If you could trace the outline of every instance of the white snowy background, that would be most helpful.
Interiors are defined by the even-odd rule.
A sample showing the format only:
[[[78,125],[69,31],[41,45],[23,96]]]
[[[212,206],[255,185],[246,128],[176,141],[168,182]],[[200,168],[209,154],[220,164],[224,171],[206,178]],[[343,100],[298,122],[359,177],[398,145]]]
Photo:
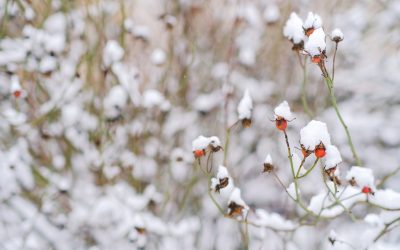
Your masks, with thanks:
[[[360,249],[383,250],[400,249],[400,175],[396,173],[400,166],[400,0],[355,1],[279,0],[54,0],[48,1],[0,0],[0,250],[35,249],[185,249]],[[334,85],[339,107],[351,133],[363,168],[356,167],[345,133],[330,103],[329,94],[318,66],[306,60],[307,82],[305,93],[312,116],[308,116],[302,105],[303,71],[290,41],[284,37],[284,26],[291,13],[295,11],[304,22],[309,11],[319,15],[326,34],[339,27],[345,38],[339,45],[336,61]],[[274,108],[286,100],[295,119],[286,125],[295,165],[302,160],[299,140],[313,141],[313,137],[300,138],[300,130],[314,119],[327,124],[316,136],[326,136],[339,152],[329,146],[327,169],[341,160],[336,173],[343,184],[337,189],[346,199],[341,207],[334,203],[323,180],[319,163],[310,174],[299,180],[299,190],[306,208],[318,214],[327,199],[332,208],[324,210],[318,220],[305,216],[304,210],[289,197],[296,195],[284,136],[271,121],[288,113]],[[213,179],[207,177],[198,166],[192,150],[209,149],[210,142],[222,147],[211,159]],[[222,215],[207,193],[211,193],[225,213],[233,212],[227,207],[232,201],[243,207],[242,216],[232,219]],[[229,148],[226,149],[227,129],[238,120],[251,117],[252,125],[246,129],[239,122],[230,129]],[[331,71],[334,43],[326,39],[327,68]],[[263,173],[263,162],[272,164],[284,187],[269,173]],[[214,190],[222,178],[229,178],[229,184],[218,193]],[[313,153],[305,162],[304,169],[309,169],[315,160]],[[370,187],[375,195],[359,193],[365,186]],[[209,152],[200,158],[204,171]],[[355,187],[347,185],[352,176],[358,183]],[[206,137],[192,144],[201,134]]]

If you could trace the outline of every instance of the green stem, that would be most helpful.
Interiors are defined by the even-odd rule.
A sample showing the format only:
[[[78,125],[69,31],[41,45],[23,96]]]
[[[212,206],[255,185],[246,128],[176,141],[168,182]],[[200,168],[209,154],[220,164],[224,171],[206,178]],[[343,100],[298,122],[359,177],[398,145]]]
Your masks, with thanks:
[[[303,158],[300,165],[296,174],[296,178],[298,178],[299,175],[302,167],[304,164],[306,159],[304,156]]]
[[[302,92],[301,99],[304,110],[311,119],[314,116],[310,109],[309,108],[306,95],[307,78],[307,72],[306,63],[304,63],[303,67],[302,65],[303,71],[303,75],[302,88]]]
[[[298,176],[295,178],[299,179],[305,177],[314,169],[317,164],[319,160],[319,158],[316,158],[315,162],[314,160],[314,163],[311,168],[309,168],[306,172],[306,173],[301,176]]]
[[[337,116],[345,131],[347,137],[348,143],[351,149],[352,153],[357,165],[361,167],[361,162],[356,152],[355,148],[353,144],[352,138],[349,131],[347,126],[341,114],[337,105],[337,101],[335,96],[333,84],[332,80],[329,75],[325,75],[324,78],[328,88],[331,100],[332,105],[335,111]]]
[[[287,135],[286,130],[282,131],[284,132],[285,140],[287,147],[288,152],[288,156],[290,163],[291,168],[294,181],[295,186],[296,198],[297,201],[300,200],[299,195],[297,179],[295,173],[294,167],[293,160],[291,152],[290,145],[288,140],[288,136]]]

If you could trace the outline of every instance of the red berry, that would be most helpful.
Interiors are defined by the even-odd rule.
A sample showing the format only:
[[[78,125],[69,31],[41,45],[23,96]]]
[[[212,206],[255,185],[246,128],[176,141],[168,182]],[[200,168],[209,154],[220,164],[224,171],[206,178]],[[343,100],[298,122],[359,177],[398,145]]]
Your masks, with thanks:
[[[199,158],[205,155],[205,154],[204,150],[196,150],[192,153],[194,153],[195,158]]]
[[[311,57],[313,58],[311,59],[313,63],[318,64],[321,62],[321,57],[319,56],[313,56],[315,57]]]
[[[317,147],[314,152],[315,156],[318,158],[322,158],[326,155],[326,151],[324,146],[320,147]]]
[[[282,117],[278,117],[275,121],[275,122],[277,129],[282,130],[280,131],[284,131],[287,127],[287,121]]]
[[[365,185],[362,189],[362,193],[368,194],[373,192],[372,191],[370,187],[366,186]]]
[[[22,92],[23,91],[17,90],[16,89],[13,93],[14,97],[19,98],[21,96]]]

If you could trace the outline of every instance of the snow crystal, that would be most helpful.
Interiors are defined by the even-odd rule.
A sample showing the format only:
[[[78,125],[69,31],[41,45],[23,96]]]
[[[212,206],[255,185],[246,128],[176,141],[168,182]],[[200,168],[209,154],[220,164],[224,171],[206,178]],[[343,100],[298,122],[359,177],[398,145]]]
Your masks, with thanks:
[[[329,145],[327,146],[326,147],[326,155],[324,159],[325,159],[325,169],[329,169],[334,167],[338,165],[338,164],[342,162],[342,159],[340,153],[335,145]]]
[[[166,54],[162,49],[158,48],[159,49],[155,49],[152,54],[151,57],[152,62],[156,65],[159,66],[165,63],[166,59]]]
[[[124,54],[124,49],[119,45],[117,41],[113,40],[109,40],[106,45],[103,51],[103,63],[105,67],[109,68],[112,64],[121,60]]]
[[[252,115],[252,111],[253,107],[252,100],[248,89],[247,88],[243,97],[239,103],[238,106],[237,110],[239,114],[238,119],[239,117],[239,120],[247,119],[251,119]]]
[[[243,46],[245,47],[241,47],[239,53],[239,60],[243,65],[250,66],[254,65],[256,61],[256,55],[255,51],[252,47],[248,46]]]
[[[312,56],[317,56],[321,54],[326,48],[325,37],[325,33],[323,29],[321,28],[317,28],[309,37],[309,38],[305,44],[304,49],[304,50]]]
[[[319,15],[315,14],[311,12],[309,12],[305,21],[304,22],[303,27],[305,30],[310,29],[318,29],[322,27],[322,21]]]
[[[288,101],[283,101],[282,103],[277,106],[274,110],[275,116],[275,118],[279,117],[283,117],[285,120],[289,121],[293,119],[293,115],[290,109],[290,107],[287,102]]]
[[[285,37],[286,37],[290,40],[295,44],[298,44],[304,41],[305,37],[304,31],[303,28],[303,22],[298,16],[296,13],[292,12],[284,27],[284,28],[283,32]]]
[[[269,153],[266,157],[266,160],[265,158],[264,163],[269,164],[273,165],[271,164],[273,164],[272,158],[270,154]]]
[[[350,180],[354,178],[354,179],[359,187],[369,187],[372,189],[374,189],[374,178],[373,174],[372,169],[357,166],[353,166],[348,172],[345,179]]]
[[[62,12],[57,12],[59,13],[56,13],[47,18],[43,26],[45,30],[51,34],[64,33],[67,27],[67,20],[65,16]]]
[[[337,28],[335,29],[331,32],[331,39],[335,41],[340,41],[344,39],[344,36],[341,30]]]
[[[149,89],[144,92],[143,97],[142,105],[147,108],[153,108],[159,106],[161,106],[165,101],[165,99],[162,93],[155,89]]]
[[[330,136],[327,129],[327,125],[324,123],[319,121],[313,120],[300,130],[300,143],[308,150],[314,150],[316,146],[320,144],[321,141],[325,146],[326,147],[331,144],[330,140]]]

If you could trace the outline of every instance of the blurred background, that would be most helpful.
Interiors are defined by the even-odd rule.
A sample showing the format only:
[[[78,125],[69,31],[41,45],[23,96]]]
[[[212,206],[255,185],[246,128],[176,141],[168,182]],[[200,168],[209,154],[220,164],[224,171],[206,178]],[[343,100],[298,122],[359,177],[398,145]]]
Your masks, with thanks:
[[[309,11],[321,15],[326,34],[339,27],[344,33],[344,41],[340,42],[336,59],[335,88],[339,107],[351,133],[363,166],[373,169],[378,184],[383,179],[382,187],[400,190],[397,171],[400,166],[400,70],[400,1],[392,0],[356,1],[212,0],[64,0],[0,0],[0,249],[243,249],[240,226],[236,221],[222,217],[207,195],[208,181],[195,165],[191,143],[198,135],[217,136],[224,142],[226,129],[237,120],[237,105],[247,88],[253,100],[253,120],[251,128],[245,129],[238,126],[231,131],[227,165],[236,185],[241,188],[243,200],[253,209],[260,208],[295,222],[299,216],[298,209],[271,175],[261,174],[266,155],[270,154],[285,185],[290,183],[291,174],[283,135],[275,129],[273,108],[286,99],[297,118],[287,126],[290,144],[298,147],[299,131],[313,118],[327,123],[333,145],[337,145],[343,158],[339,171],[344,173],[355,164],[343,129],[331,107],[328,92],[318,67],[307,60],[305,76],[290,42],[283,35],[283,27],[291,12],[296,12],[304,21]],[[250,249],[355,249],[362,249],[362,240],[372,238],[368,223],[361,220],[353,223],[345,214],[331,220],[324,220],[315,226],[306,226],[290,232],[249,226]],[[318,170],[301,182],[301,191],[306,201],[325,188]],[[399,249],[400,240],[399,232],[395,228],[369,249]],[[328,235],[333,228],[343,240],[352,244],[329,244]],[[362,206],[353,212],[361,217],[378,210]],[[327,41],[327,66],[330,70],[334,43]],[[213,159],[214,171],[222,162],[222,153],[217,153]],[[311,112],[305,112],[301,97],[306,99]]]

